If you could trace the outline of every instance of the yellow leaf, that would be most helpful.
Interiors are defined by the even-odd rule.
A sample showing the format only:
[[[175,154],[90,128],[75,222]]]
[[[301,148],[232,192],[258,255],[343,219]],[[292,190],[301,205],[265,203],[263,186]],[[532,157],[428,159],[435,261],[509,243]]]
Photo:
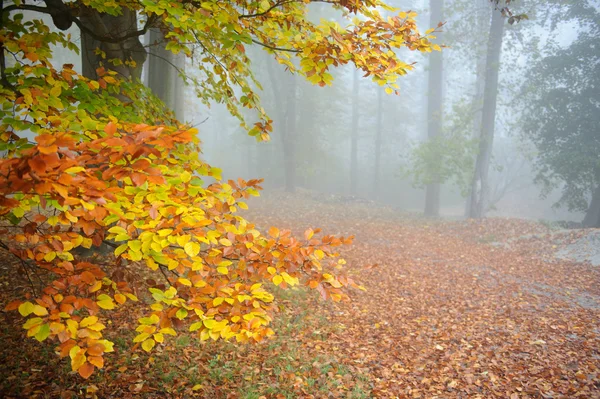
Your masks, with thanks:
[[[71,167],[65,170],[66,173],[75,173],[83,171],[85,171],[85,168],[80,166],[74,166],[76,167]]]
[[[192,389],[194,391],[200,390],[203,386],[201,384],[197,384],[193,386]]]
[[[23,316],[25,317],[32,313],[34,309],[34,305],[30,302],[23,302],[18,308],[19,313]]]
[[[228,274],[229,271],[227,267],[223,266],[219,266],[221,267],[217,267],[217,272],[221,273],[219,274],[224,274],[224,275]]]
[[[191,257],[193,257],[197,256],[200,250],[200,246],[198,243],[194,242],[189,242],[185,244],[184,249],[187,255]]]
[[[153,336],[156,342],[160,343],[164,342],[164,338],[163,334],[159,333],[155,333]]]
[[[275,268],[271,266],[267,268],[268,273],[272,275],[274,275],[276,272],[276,268]]]
[[[391,87],[387,87],[386,86],[385,91],[387,94],[391,94],[393,93],[393,89]]]
[[[98,317],[94,316],[90,316],[81,320],[80,324],[81,328],[90,326],[98,322]]]
[[[272,280],[274,284],[278,286],[279,285],[280,285],[283,280],[282,276],[278,275],[277,275],[273,277],[273,280]]]
[[[224,298],[220,297],[218,297],[213,300],[213,306],[217,306],[221,305],[224,301]]]
[[[229,239],[223,238],[224,239],[220,239],[219,242],[222,245],[227,247],[232,246],[232,242]]]
[[[35,326],[40,325],[42,322],[43,324],[43,319],[39,318],[40,317],[36,317],[34,318],[30,318],[23,326],[23,328],[28,330]]]
[[[203,325],[204,324],[200,321],[198,322],[196,322],[190,325],[189,330],[191,332],[193,332],[199,330]]]
[[[173,335],[171,336],[176,336],[176,333],[174,329],[170,328],[163,328],[159,330],[160,333],[164,334]]]
[[[191,237],[190,235],[185,235],[181,236],[177,236],[176,240],[177,244],[183,247],[190,241]]]
[[[33,306],[33,313],[37,316],[43,316],[48,315],[48,312],[46,308],[36,304],[36,305]]]
[[[191,281],[185,278],[178,278],[178,282],[186,286],[192,286],[192,285]]]
[[[144,341],[141,346],[146,352],[150,352],[153,348],[155,345],[155,340],[150,338]]]
[[[107,299],[105,299],[103,300],[97,301],[98,306],[103,309],[110,310],[114,309],[115,307],[115,305],[111,298]]]
[[[292,286],[298,284],[298,279],[289,275],[288,273],[284,272],[280,274],[282,275],[284,281],[288,284]]]
[[[88,288],[89,293],[93,293],[101,289],[102,287],[102,281],[96,280],[98,281],[95,281],[89,289]]]

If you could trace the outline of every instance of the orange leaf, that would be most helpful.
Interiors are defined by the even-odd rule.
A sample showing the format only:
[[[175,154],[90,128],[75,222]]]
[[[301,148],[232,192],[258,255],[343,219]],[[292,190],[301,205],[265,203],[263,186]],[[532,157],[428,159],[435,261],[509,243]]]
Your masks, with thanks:
[[[5,310],[5,311],[9,311],[16,310],[22,302],[23,301],[15,300],[17,301],[13,301],[6,305]]]
[[[268,232],[268,233],[271,237],[276,238],[279,236],[279,229],[275,227],[271,227]]]
[[[104,360],[103,357],[99,356],[88,356],[88,361],[93,365],[100,369],[103,368],[104,364]]]
[[[77,370],[81,377],[85,379],[89,378],[93,372],[94,370],[94,365],[93,365],[88,362],[86,362]]]

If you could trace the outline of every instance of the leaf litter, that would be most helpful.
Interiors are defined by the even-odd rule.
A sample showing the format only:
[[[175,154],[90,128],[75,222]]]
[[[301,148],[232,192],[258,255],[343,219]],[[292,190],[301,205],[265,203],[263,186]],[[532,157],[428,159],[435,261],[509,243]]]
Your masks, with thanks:
[[[152,357],[139,349],[133,351],[127,325],[135,325],[138,303],[115,315],[111,321],[120,327],[114,362],[100,374],[85,382],[69,371],[53,353],[52,344],[42,345],[24,337],[14,314],[2,313],[0,387],[4,397],[107,397],[316,398],[600,398],[600,270],[589,263],[557,258],[556,253],[597,231],[591,230],[554,231],[541,223],[512,219],[493,219],[462,221],[430,220],[350,197],[321,196],[304,190],[294,196],[272,190],[253,202],[248,213],[265,228],[275,225],[301,233],[309,227],[320,227],[331,234],[357,235],[353,245],[343,254],[355,276],[368,291],[353,291],[349,302],[337,303],[323,302],[303,291],[279,292],[280,314],[275,326],[276,338],[255,346],[220,343],[200,344],[181,335],[173,345],[160,346]],[[18,286],[7,284],[15,268],[3,253],[1,306],[17,291],[27,290],[27,281]]]

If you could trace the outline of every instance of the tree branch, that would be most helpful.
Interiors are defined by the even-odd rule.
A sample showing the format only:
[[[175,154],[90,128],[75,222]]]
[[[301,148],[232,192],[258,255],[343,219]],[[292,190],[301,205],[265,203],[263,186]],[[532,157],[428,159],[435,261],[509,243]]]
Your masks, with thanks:
[[[48,7],[43,7],[25,4],[8,6],[1,11],[2,14],[18,10],[33,11],[54,16],[52,20],[56,23],[55,17],[59,14],[78,26],[80,30],[95,40],[102,42],[115,44],[120,43],[128,39],[144,35],[153,25],[157,20],[158,16],[154,14],[149,17],[142,29],[130,32],[128,34],[118,37],[111,36],[108,32],[104,35],[99,35],[92,29],[88,27],[79,19],[71,14],[70,10],[67,12],[53,6],[49,6],[53,3],[47,1]],[[58,27],[62,29],[61,26],[56,26]]]

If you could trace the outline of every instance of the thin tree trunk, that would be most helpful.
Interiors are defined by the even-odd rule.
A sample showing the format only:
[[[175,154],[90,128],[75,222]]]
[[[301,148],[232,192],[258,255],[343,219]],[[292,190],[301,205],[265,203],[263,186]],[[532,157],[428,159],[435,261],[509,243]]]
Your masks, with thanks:
[[[295,74],[288,77],[289,81],[286,113],[286,123],[285,132],[283,136],[284,159],[285,173],[285,188],[286,192],[294,192],[296,183],[296,171],[295,148],[296,122],[297,87],[296,77]]]
[[[353,76],[353,94],[351,136],[350,163],[350,191],[351,195],[357,195],[358,153],[358,125],[359,113],[358,109],[359,93],[359,78],[358,71],[355,69]]]
[[[180,74],[185,69],[185,59],[183,54],[175,54],[165,48],[167,40],[159,29],[150,29],[150,45],[148,65],[148,86],[153,92],[158,97],[171,109],[174,111],[176,118],[181,122],[184,118],[184,88],[183,81]]]
[[[483,102],[485,81],[486,59],[486,46],[483,40],[479,40],[475,48],[476,64],[476,76],[475,91],[472,103],[472,108],[474,111],[473,119],[471,124],[472,128],[472,138],[479,137],[481,127]],[[476,31],[483,32],[490,23],[490,15],[489,0],[477,0],[475,11],[477,15],[476,24]],[[465,203],[465,209],[464,213],[465,217],[469,217],[471,210],[471,191],[469,188]]]
[[[284,140],[286,124],[285,119],[286,117],[284,100],[282,97],[282,82],[284,78],[278,69],[273,68],[273,64],[275,61],[270,58],[265,56],[266,69],[271,83],[270,85],[273,96],[275,117],[273,122],[274,130],[274,140],[281,142],[281,153],[285,154]],[[272,146],[262,146],[264,155],[261,160],[262,164],[261,169],[264,174],[272,172],[277,153],[276,147]]]
[[[433,52],[430,56],[430,62],[428,82],[428,139],[433,140],[441,134],[443,121],[443,56],[441,52]],[[439,216],[440,200],[440,183],[437,181],[427,185],[426,189],[425,206],[424,212],[426,216],[435,217]],[[443,18],[443,0],[430,0],[430,26],[436,26]],[[441,33],[437,33],[437,37],[441,40]]]
[[[485,216],[486,205],[487,197],[489,193],[489,185],[488,178],[489,166],[493,145],[498,87],[498,80],[502,42],[502,38],[504,29],[504,19],[499,9],[495,9],[492,13],[492,17],[486,61],[485,81],[481,128],[479,148],[471,190],[471,208],[468,216],[472,218],[481,218]]]
[[[373,175],[373,194],[375,199],[379,199],[379,193],[380,173],[381,151],[382,141],[383,119],[383,91],[380,87],[377,93],[377,123],[376,127],[375,148],[374,177]]]

